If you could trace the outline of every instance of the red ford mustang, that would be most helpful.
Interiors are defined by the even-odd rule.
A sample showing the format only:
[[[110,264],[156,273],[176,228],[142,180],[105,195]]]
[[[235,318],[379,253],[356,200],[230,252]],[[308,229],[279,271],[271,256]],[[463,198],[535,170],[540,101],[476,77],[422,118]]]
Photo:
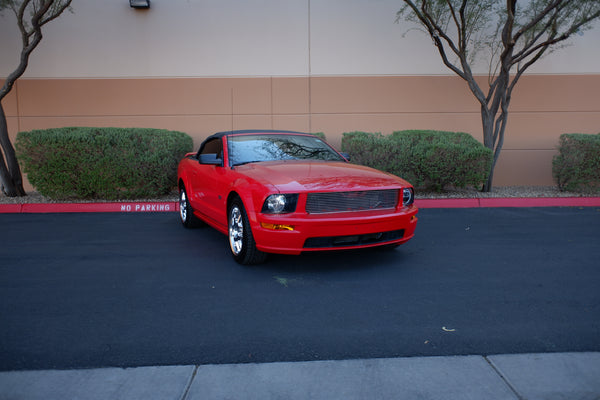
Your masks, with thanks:
[[[264,261],[266,253],[297,254],[308,251],[351,249],[380,246],[394,247],[407,241],[413,237],[417,221],[413,187],[403,179],[387,173],[349,163],[347,159],[318,137],[310,134],[285,131],[245,130],[216,133],[205,140],[197,153],[190,153],[179,163],[178,174],[180,216],[184,227],[193,227],[205,223],[228,235],[231,251],[235,260],[242,264],[256,264]]]

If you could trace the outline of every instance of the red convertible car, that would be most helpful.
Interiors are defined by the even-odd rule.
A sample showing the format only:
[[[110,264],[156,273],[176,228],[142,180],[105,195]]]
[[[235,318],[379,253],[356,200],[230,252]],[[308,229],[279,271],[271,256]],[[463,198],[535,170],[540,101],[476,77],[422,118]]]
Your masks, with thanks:
[[[379,246],[394,247],[407,241],[413,237],[417,221],[413,187],[402,178],[370,168],[353,164],[316,135],[286,131],[243,130],[216,133],[205,140],[197,153],[189,153],[179,162],[178,173],[180,216],[185,228],[207,224],[227,235],[234,259],[240,264],[256,264],[264,261],[267,253],[296,254],[303,252],[362,248]]]

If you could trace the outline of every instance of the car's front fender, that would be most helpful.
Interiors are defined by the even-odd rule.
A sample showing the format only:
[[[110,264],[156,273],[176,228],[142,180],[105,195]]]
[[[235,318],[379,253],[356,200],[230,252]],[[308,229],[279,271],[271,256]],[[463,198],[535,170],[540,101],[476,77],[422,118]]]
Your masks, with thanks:
[[[279,192],[274,187],[265,185],[251,179],[241,178],[234,180],[228,196],[227,207],[228,209],[234,196],[241,198],[247,213],[249,221],[252,227],[256,226],[259,223],[258,216],[262,209],[263,204],[268,195]]]

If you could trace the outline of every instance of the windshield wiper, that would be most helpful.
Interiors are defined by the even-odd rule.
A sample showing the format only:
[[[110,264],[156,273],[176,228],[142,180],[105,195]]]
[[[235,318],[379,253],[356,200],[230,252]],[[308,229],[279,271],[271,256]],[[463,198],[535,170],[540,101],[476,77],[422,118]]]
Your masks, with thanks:
[[[252,163],[257,163],[265,161],[263,160],[255,160],[253,161],[247,161],[236,163],[232,166],[240,166]]]

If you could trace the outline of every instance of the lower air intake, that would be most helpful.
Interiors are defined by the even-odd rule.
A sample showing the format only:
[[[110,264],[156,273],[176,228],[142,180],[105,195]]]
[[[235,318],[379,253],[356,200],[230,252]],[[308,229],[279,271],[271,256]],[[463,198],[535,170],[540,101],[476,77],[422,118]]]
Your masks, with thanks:
[[[323,237],[309,238],[305,241],[304,248],[310,249],[325,248],[341,248],[345,247],[366,245],[387,242],[400,239],[404,236],[404,230],[395,230],[386,232],[358,235]]]

